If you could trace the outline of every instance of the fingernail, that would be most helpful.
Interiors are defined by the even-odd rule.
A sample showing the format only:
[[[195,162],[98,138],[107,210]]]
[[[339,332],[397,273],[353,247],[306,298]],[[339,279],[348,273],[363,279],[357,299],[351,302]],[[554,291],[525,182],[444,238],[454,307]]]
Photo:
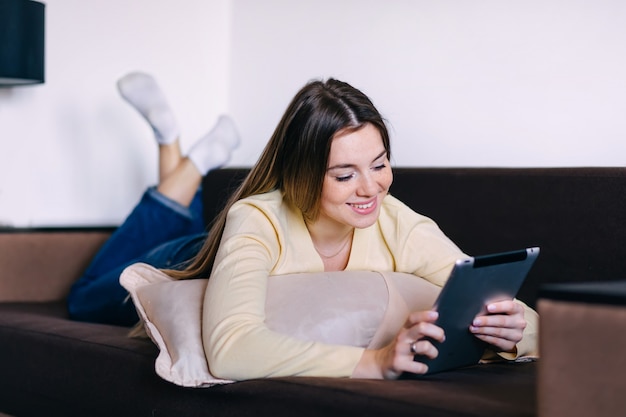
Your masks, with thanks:
[[[434,319],[438,318],[438,312],[434,311],[430,311],[428,314],[428,316],[430,319]]]
[[[480,320],[477,319],[473,321],[472,324],[474,327],[479,326],[480,326],[481,322],[480,324]]]
[[[495,306],[492,304],[491,304],[487,306],[487,310],[490,312],[493,312],[495,310]]]

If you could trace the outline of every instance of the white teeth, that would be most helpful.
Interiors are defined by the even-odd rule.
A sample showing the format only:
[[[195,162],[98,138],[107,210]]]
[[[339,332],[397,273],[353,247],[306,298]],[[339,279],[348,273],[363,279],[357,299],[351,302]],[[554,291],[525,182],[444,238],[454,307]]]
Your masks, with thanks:
[[[369,202],[371,203],[365,204],[352,204],[353,207],[360,209],[367,209],[372,207],[374,203],[374,201]]]

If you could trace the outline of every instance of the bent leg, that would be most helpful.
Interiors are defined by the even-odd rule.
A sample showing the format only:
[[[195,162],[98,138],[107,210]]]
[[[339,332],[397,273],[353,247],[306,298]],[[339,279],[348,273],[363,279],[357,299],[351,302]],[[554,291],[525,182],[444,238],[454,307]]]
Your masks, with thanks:
[[[109,311],[114,321],[120,314],[127,315],[129,311],[115,312],[111,305],[120,306],[127,293],[119,283],[119,275],[124,268],[133,262],[146,262],[158,268],[163,267],[171,268],[171,258],[182,263],[196,254],[182,251],[176,245],[184,245],[185,239],[204,233],[204,224],[202,214],[201,192],[197,191],[195,196],[189,207],[185,207],[157,192],[154,188],[150,188],[144,194],[140,202],[125,221],[111,236],[98,252],[82,276],[73,284],[68,296],[68,307],[71,315],[86,320],[108,321],[103,315],[95,319],[77,312],[82,311]],[[132,303],[127,309],[134,314]],[[176,241],[165,247],[163,243]],[[181,254],[188,257],[181,259]]]
[[[124,269],[134,263],[141,262],[146,263],[158,268],[181,269],[197,254],[204,242],[207,234],[202,233],[183,237],[162,244],[143,254],[118,265],[95,278],[79,280],[73,287],[68,297],[68,309],[71,319],[83,321],[129,326],[133,325],[139,320],[132,300],[128,296],[128,292],[119,284],[119,278]]]
[[[126,323],[137,319],[132,303],[126,302],[127,292],[119,283],[119,277],[124,268],[134,262],[144,262],[158,268],[172,268],[172,258],[177,263],[186,261],[196,254],[186,252],[190,246],[185,240],[187,236],[204,233],[205,227],[202,216],[202,203],[199,188],[203,174],[228,162],[232,151],[239,145],[239,137],[232,119],[223,115],[213,128],[193,145],[187,158],[181,155],[179,144],[180,130],[165,96],[152,76],[144,73],[130,73],[118,81],[118,88],[123,98],[139,112],[153,129],[159,148],[159,183],[157,187],[148,190],[128,218],[111,236],[94,258],[81,278],[71,287],[68,299],[68,308],[72,317],[81,320],[115,323]],[[179,238],[183,240],[161,246],[165,243]],[[187,248],[181,252],[177,245]],[[201,249],[192,245],[195,251]],[[177,254],[173,258],[170,251]],[[187,257],[180,258],[180,253]]]
[[[96,277],[105,273],[117,266],[135,258],[161,244],[182,236],[197,234],[204,231],[200,200],[200,191],[197,192],[191,205],[187,207],[180,205],[157,192],[153,187],[146,191],[138,204],[124,222],[111,236],[99,251],[88,267],[83,277]]]

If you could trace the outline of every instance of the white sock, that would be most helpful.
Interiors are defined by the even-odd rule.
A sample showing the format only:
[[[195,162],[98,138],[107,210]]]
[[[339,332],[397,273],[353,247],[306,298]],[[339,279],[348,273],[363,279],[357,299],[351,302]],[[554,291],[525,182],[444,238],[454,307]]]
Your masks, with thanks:
[[[173,113],[164,95],[153,77],[148,74],[138,72],[134,72],[126,75],[117,82],[118,89],[122,97],[137,110],[145,118],[152,128],[155,134],[156,139],[159,144],[168,144],[174,142],[179,136],[179,129]]]
[[[188,158],[192,161],[203,176],[211,170],[219,167],[227,163],[233,150],[238,147],[240,139],[233,120],[229,116],[223,115],[219,117],[215,126],[192,146],[188,154]]]

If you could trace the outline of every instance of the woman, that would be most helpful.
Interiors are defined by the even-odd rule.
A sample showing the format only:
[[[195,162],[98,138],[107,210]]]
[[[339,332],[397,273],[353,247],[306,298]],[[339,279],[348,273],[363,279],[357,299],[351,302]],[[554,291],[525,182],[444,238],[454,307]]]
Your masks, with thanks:
[[[433,221],[414,212],[388,193],[393,177],[389,162],[390,150],[389,136],[383,119],[372,103],[362,92],[343,82],[331,79],[312,82],[303,87],[292,100],[261,156],[214,225],[204,246],[192,264],[184,271],[169,271],[173,277],[181,279],[210,275],[203,310],[203,342],[211,372],[217,377],[239,380],[262,377],[296,375],[381,378],[397,378],[402,372],[424,373],[427,365],[413,360],[415,353],[435,358],[437,351],[428,338],[441,342],[445,339],[444,331],[434,324],[438,314],[433,311],[417,311],[408,316],[406,325],[388,345],[378,350],[301,341],[269,330],[264,323],[265,298],[268,276],[302,272],[357,270],[396,271],[410,273],[440,286],[444,284],[456,259],[465,256],[439,229]],[[489,315],[476,318],[470,330],[504,356],[526,354],[518,349],[526,323],[523,304],[510,300],[488,305]]]

